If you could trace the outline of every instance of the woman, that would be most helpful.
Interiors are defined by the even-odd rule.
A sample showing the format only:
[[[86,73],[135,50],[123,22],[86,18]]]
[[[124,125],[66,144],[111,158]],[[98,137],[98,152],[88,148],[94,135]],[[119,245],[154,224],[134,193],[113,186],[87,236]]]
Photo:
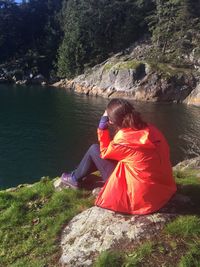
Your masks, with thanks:
[[[148,124],[141,119],[140,115],[128,101],[123,99],[112,99],[107,106],[106,110],[100,121],[97,132],[100,145],[92,145],[87,152],[76,170],[69,174],[64,173],[61,178],[64,183],[74,188],[78,188],[78,181],[92,172],[98,169],[100,172],[105,183],[98,196],[95,204],[100,207],[113,210],[119,212],[131,214],[146,214],[154,212],[158,210],[166,204],[176,191],[176,187],[174,179],[172,175],[172,170],[170,160],[168,144],[160,131],[152,125]],[[112,141],[110,138],[108,124],[112,124],[116,128],[116,133]]]

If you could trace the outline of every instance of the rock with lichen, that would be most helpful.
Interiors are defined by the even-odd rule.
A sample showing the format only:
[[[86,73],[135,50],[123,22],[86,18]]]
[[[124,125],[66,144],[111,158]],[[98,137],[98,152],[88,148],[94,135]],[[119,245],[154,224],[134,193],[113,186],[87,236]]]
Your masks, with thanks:
[[[75,267],[82,266],[92,266],[95,259],[102,251],[108,250],[114,247],[119,247],[123,246],[124,242],[128,245],[134,242],[136,242],[144,238],[150,238],[159,233],[167,223],[177,216],[177,209],[180,209],[181,204],[183,209],[191,204],[190,200],[188,197],[180,195],[176,195],[166,206],[157,213],[146,215],[125,215],[97,207],[93,207],[81,213],[73,218],[65,228],[62,233],[61,242],[62,254],[60,261],[61,266]]]

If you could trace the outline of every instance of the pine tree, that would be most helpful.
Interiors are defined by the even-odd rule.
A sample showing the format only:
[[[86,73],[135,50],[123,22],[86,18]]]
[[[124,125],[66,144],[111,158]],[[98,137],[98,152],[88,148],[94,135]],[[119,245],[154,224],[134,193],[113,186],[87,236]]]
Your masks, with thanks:
[[[146,14],[153,6],[151,1],[147,4],[142,0],[135,1],[129,0],[124,1],[116,0],[70,0],[64,4],[62,13],[63,21],[64,39],[59,49],[58,58],[58,74],[61,76],[70,78],[82,72],[87,64],[91,66],[100,62],[107,58],[110,52],[116,52],[125,48],[141,36],[147,29],[144,18]]]
[[[188,0],[156,0],[156,10],[153,15],[148,17],[150,30],[152,33],[152,38],[153,42],[157,48],[157,52],[158,56],[161,52],[163,56],[170,51],[171,57],[176,56],[180,58],[183,53],[187,54],[190,53],[193,47],[192,39],[195,37],[193,30],[191,30],[196,28],[198,34],[199,31],[196,14],[197,2]],[[165,56],[165,61],[167,58]]]

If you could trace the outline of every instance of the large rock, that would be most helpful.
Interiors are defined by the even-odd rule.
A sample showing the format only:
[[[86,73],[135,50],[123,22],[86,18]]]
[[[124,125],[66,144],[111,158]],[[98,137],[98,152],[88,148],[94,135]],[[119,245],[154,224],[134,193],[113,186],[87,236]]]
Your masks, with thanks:
[[[192,104],[195,105],[200,106],[200,84],[197,85],[197,86],[185,100],[184,102],[188,104]]]
[[[179,102],[183,102],[183,101],[188,95],[191,92],[195,85],[195,80],[192,74],[185,74],[187,73],[178,74],[172,72],[165,76],[165,73],[163,73],[159,71],[152,71],[142,80],[141,81],[135,94],[135,100],[155,101],[174,102],[178,103]]]
[[[194,172],[195,170],[199,172],[200,175],[200,156],[199,156],[191,159],[189,159],[185,160],[179,163],[173,167],[173,170],[176,171],[184,171],[192,169]]]
[[[174,102],[183,102],[185,98],[189,95],[196,86],[196,78],[194,77],[192,69],[177,68],[169,64],[153,63],[146,60],[145,56],[151,48],[151,45],[147,44],[140,44],[115,55],[103,62],[88,70],[83,74],[78,76],[73,80],[68,81],[67,79],[53,85],[57,87],[63,87],[70,90],[88,95],[100,95],[106,97],[127,97],[134,100],[151,101]]]
[[[182,209],[184,209],[191,204],[189,198],[179,195],[177,195],[171,200],[169,204],[158,213],[156,213],[149,215],[136,215],[134,216],[118,214],[114,212],[97,207],[93,207],[74,217],[63,231],[61,239],[62,256],[61,256],[60,261],[61,265],[70,267],[83,266],[91,266],[98,254],[115,246],[119,247],[126,242],[126,246],[143,238],[149,238],[159,233],[160,230],[164,227],[166,223],[173,219],[176,215],[176,209],[182,205]]]

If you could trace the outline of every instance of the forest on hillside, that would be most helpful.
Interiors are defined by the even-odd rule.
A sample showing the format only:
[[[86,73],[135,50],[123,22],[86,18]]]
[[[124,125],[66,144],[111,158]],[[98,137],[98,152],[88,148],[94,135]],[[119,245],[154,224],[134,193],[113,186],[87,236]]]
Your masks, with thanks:
[[[70,78],[81,73],[87,68],[104,61],[109,55],[125,49],[138,40],[149,35],[154,46],[152,53],[153,56],[157,61],[168,62],[184,63],[181,54],[188,54],[192,51],[200,54],[200,0],[194,0],[97,0],[25,0],[18,4],[11,0],[0,0],[0,64],[8,62],[13,62],[22,58],[28,61],[39,62],[43,61],[46,69],[44,72],[64,77]],[[32,65],[33,67],[32,72],[40,72],[38,63]]]

